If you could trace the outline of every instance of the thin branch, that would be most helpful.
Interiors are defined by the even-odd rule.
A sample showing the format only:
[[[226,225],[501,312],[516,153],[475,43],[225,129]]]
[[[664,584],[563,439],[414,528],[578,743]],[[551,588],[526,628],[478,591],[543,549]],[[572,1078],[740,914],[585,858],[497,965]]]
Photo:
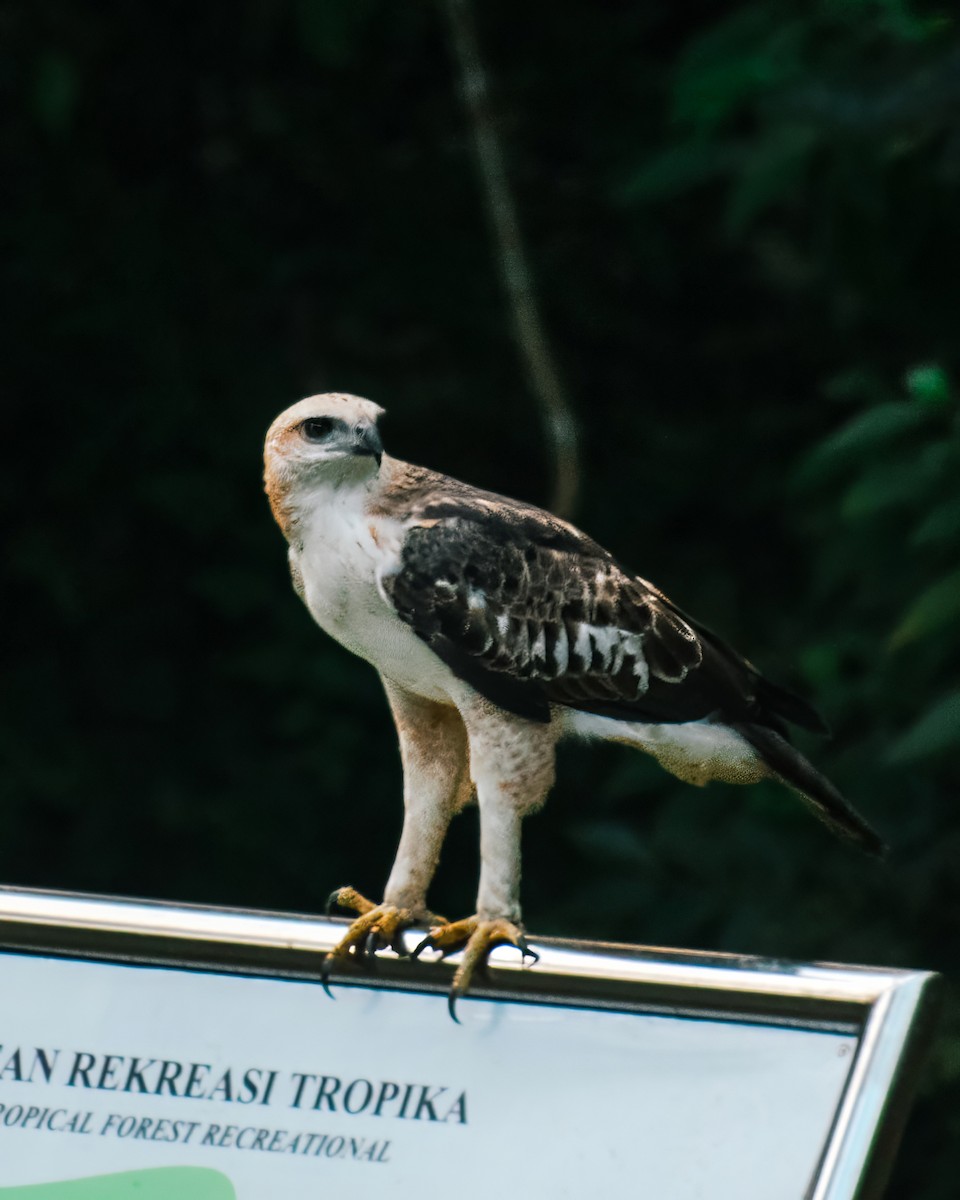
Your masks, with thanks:
[[[536,398],[551,450],[554,478],[551,506],[556,513],[567,516],[574,509],[579,489],[579,464],[575,419],[548,342],[538,305],[499,139],[491,109],[486,71],[481,57],[469,0],[443,0],[459,65],[461,87],[470,116],[484,198],[498,248],[500,267],[510,304],[516,343],[526,366],[529,384]]]

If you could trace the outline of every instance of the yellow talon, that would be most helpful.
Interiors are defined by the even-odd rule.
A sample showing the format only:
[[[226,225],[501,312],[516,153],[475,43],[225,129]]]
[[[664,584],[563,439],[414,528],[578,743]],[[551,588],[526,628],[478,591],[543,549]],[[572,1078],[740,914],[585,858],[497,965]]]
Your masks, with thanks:
[[[407,909],[385,904],[376,905],[349,886],[333,892],[328,901],[328,911],[334,904],[352,909],[359,914],[333,949],[325,956],[321,970],[321,981],[328,994],[332,995],[328,983],[329,974],[336,960],[358,959],[364,954],[370,958],[375,957],[377,949],[388,946],[401,956],[406,954],[401,935],[404,929],[415,923],[415,916]]]
[[[414,959],[426,948],[439,949],[444,957],[463,947],[463,957],[455,972],[448,998],[448,1010],[452,1019],[459,1024],[456,1012],[456,1001],[468,990],[475,971],[485,965],[491,951],[498,946],[508,944],[516,946],[520,951],[524,962],[528,956],[536,962],[539,957],[527,944],[522,927],[504,918],[484,920],[475,916],[433,927],[413,952]]]

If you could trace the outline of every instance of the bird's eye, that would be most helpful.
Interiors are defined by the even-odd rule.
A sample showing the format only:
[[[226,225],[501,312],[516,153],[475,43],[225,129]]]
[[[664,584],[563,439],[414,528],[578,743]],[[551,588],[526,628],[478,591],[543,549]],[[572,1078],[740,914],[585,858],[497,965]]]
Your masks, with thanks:
[[[310,418],[304,421],[301,427],[303,438],[310,442],[318,442],[324,440],[333,431],[334,422],[331,418],[321,417],[319,418]]]

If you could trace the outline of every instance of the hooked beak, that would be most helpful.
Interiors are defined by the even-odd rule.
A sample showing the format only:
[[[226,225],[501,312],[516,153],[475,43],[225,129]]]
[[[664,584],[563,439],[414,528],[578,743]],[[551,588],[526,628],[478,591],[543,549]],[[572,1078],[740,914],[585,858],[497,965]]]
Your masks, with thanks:
[[[354,430],[353,454],[370,456],[374,457],[379,468],[383,453],[383,448],[378,429],[373,425],[357,425]]]

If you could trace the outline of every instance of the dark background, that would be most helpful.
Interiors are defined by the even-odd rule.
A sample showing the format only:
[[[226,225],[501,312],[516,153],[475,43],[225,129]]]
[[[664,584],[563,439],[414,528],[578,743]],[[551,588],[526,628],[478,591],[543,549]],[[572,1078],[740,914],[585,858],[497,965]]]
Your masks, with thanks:
[[[375,673],[318,632],[288,584],[283,543],[260,492],[262,434],[275,413],[301,396],[327,388],[369,395],[390,410],[383,432],[390,452],[538,503],[550,496],[552,461],[515,345],[442,9],[387,0],[258,0],[158,5],[35,0],[0,4],[4,260],[2,498],[9,521],[3,568],[0,877],[6,883],[315,912],[332,887],[349,882],[376,897],[389,869],[402,815],[396,742]],[[579,421],[583,483],[576,522],[778,678],[816,699],[835,730],[833,741],[801,743],[893,843],[889,862],[876,865],[832,838],[777,787],[689,789],[626,749],[567,747],[551,803],[526,825],[524,900],[534,932],[957,971],[960,723],[960,369],[960,34],[956,18],[908,0],[559,4],[483,0],[478,27],[498,125],[548,331]],[[960,1010],[952,998],[889,1194],[931,1200],[956,1197],[960,1127]],[[457,820],[431,899],[452,916],[471,911],[476,878],[476,814]]]

